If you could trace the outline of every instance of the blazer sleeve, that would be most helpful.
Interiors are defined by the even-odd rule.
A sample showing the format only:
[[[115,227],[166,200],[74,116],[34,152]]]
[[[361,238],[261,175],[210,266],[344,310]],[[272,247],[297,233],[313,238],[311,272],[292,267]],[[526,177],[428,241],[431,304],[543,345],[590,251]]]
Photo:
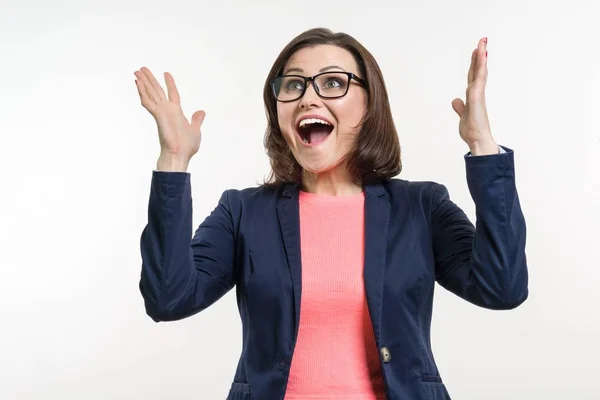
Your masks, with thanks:
[[[172,321],[182,319],[197,313],[210,306],[234,287],[234,229],[229,204],[230,191],[224,191],[216,207],[200,225],[192,238],[192,204],[190,174],[183,172],[173,172],[153,171],[148,209],[148,221],[141,235],[142,270],[139,286],[144,301],[146,312],[154,321]]]
[[[528,298],[528,270],[525,251],[526,237],[526,225],[520,205],[515,183],[514,160],[514,151],[504,148],[506,152],[502,154],[473,157],[465,157],[468,188],[476,208],[476,222],[475,227],[460,208],[450,200],[446,186],[434,184],[432,198],[432,239],[435,262],[436,280],[440,285],[464,299],[481,307],[498,310],[516,308]]]

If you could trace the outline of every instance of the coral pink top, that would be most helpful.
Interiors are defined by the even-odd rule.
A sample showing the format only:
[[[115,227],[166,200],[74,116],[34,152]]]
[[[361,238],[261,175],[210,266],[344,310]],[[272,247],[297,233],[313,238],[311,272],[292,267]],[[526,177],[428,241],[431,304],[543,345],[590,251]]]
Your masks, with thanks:
[[[374,400],[385,399],[385,388],[365,295],[363,274],[364,266],[364,195],[330,196],[300,192],[300,221],[302,268],[302,287],[300,321],[297,343],[294,351],[285,400],[329,399],[342,400]]]

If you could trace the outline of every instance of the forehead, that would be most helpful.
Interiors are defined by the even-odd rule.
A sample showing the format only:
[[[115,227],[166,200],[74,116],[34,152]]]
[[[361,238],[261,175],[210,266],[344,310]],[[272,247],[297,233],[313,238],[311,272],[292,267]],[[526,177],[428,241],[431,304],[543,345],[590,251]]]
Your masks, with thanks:
[[[305,75],[313,75],[318,73],[322,69],[327,67],[336,66],[346,71],[351,72],[358,73],[357,69],[357,65],[352,54],[348,51],[340,47],[332,45],[319,45],[311,47],[307,47],[297,50],[289,59],[284,68],[284,73],[301,73]]]

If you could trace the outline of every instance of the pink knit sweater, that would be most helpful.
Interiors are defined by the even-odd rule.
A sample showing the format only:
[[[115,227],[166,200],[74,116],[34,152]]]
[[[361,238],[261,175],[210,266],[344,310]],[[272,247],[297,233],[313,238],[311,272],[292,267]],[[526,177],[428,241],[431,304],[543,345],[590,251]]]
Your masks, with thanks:
[[[364,264],[364,195],[336,196],[318,195],[300,192],[300,222],[302,265],[302,288],[300,322],[297,343],[294,351],[285,400],[330,400],[374,400],[385,399],[385,389],[364,290],[363,270]]]

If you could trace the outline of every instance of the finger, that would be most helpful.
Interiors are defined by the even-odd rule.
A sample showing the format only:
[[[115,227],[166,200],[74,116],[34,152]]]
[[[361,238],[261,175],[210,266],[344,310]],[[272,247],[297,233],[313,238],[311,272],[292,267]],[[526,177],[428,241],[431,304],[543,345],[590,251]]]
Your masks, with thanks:
[[[149,81],[152,87],[158,95],[160,100],[165,101],[167,100],[166,96],[163,89],[160,84],[156,79],[149,69],[145,67],[142,67],[141,72],[144,73]]]
[[[478,54],[478,59],[476,72],[475,79],[480,81],[484,86],[487,79],[487,38],[483,38],[485,39],[481,39],[477,50]]]
[[[457,98],[452,101],[452,107],[459,117],[463,117],[462,116],[465,110],[465,105],[462,99],[458,98]]]
[[[144,89],[150,100],[157,104],[162,101],[161,100],[160,95],[159,95],[151,84],[146,74],[139,70],[135,72],[135,75],[143,86],[144,86]]]
[[[136,85],[140,98],[142,106],[151,112],[153,111],[156,105],[156,101],[155,103],[149,96],[146,89],[146,85],[144,84],[142,80],[138,79],[135,80]]]
[[[165,71],[164,75],[167,88],[169,101],[170,101],[178,103],[180,102],[180,96],[173,77],[170,73],[166,72]]]
[[[477,60],[477,49],[475,49],[472,53],[471,62],[470,67],[468,73],[467,85],[470,85],[474,79],[475,72]]]
[[[195,131],[199,131],[204,119],[206,115],[207,114],[203,111],[202,110],[195,112],[192,116],[191,120],[191,124],[194,128]]]

